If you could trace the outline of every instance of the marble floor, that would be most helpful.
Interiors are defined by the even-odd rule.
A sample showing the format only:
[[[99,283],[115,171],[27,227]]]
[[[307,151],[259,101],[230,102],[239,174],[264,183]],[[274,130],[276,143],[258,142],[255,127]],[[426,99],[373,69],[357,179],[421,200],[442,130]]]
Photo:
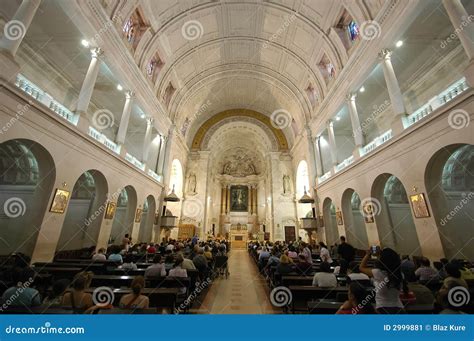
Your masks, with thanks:
[[[241,250],[237,249],[232,251],[229,257],[229,269],[230,275],[228,279],[220,278],[214,280],[210,289],[207,293],[197,312],[199,314],[269,314],[281,313],[281,310],[273,307],[269,299],[269,290],[263,277],[260,275],[256,266],[246,250]]]

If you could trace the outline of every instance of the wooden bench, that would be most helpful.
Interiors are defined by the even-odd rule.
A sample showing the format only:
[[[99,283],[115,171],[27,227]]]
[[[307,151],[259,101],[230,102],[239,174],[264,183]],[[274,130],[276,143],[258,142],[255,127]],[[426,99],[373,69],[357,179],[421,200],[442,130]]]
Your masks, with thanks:
[[[310,286],[289,286],[292,296],[291,309],[293,313],[296,311],[308,311],[307,302],[316,300],[317,299],[331,299],[336,300],[338,294],[344,294],[347,296],[348,287],[322,288]]]

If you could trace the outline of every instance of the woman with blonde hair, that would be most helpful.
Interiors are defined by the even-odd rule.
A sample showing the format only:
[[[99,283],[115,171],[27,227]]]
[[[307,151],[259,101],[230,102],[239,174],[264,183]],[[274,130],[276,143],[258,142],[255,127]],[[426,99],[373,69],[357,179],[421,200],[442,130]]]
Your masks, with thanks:
[[[131,284],[132,293],[123,296],[120,301],[119,306],[123,309],[145,309],[149,308],[149,299],[147,296],[140,294],[145,286],[145,280],[143,276],[138,276],[134,278]]]
[[[276,273],[281,275],[285,275],[295,271],[293,260],[289,257],[284,254],[280,257],[280,261],[276,268]]]
[[[90,286],[92,280],[93,274],[92,272],[79,272],[74,278],[71,285],[71,291],[65,293],[62,299],[61,306],[68,308],[72,308],[74,312],[83,312],[90,308],[94,305],[91,294],[84,291]]]

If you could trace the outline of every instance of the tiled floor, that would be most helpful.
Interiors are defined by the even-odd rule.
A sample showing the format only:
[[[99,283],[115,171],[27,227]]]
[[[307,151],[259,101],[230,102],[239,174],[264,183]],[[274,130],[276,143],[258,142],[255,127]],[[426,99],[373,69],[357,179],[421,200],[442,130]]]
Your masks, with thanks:
[[[228,279],[220,278],[215,280],[201,305],[198,311],[199,314],[268,314],[281,313],[281,310],[272,306],[269,299],[269,291],[264,279],[259,274],[256,266],[246,250],[233,250],[230,255],[229,260],[229,267],[230,275]]]

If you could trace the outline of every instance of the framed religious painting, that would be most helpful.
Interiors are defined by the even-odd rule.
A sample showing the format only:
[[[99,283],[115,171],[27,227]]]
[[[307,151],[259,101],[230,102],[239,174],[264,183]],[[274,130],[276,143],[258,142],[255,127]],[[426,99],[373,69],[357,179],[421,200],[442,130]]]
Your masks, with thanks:
[[[341,211],[337,211],[336,214],[336,219],[337,225],[343,225],[343,218],[342,213]]]
[[[239,185],[240,186],[231,186],[230,193],[231,197],[230,195],[231,201],[230,210],[236,212],[244,212],[248,211],[248,187]]]
[[[140,223],[142,218],[142,214],[143,210],[141,208],[137,208],[136,210],[134,222],[136,223]]]
[[[66,190],[60,189],[56,189],[50,209],[50,212],[63,214],[65,212],[68,202],[70,196],[70,192]]]
[[[107,205],[104,219],[109,219],[107,220],[113,219],[114,215],[115,215],[116,207],[117,204],[114,202],[108,202]]]
[[[418,193],[420,194],[415,194],[410,196],[410,200],[411,204],[414,214],[415,218],[425,218],[430,217],[430,215],[428,207],[423,193]]]
[[[374,218],[374,207],[372,203],[373,202],[365,202],[362,208],[362,214],[366,223],[374,223],[375,219]]]

